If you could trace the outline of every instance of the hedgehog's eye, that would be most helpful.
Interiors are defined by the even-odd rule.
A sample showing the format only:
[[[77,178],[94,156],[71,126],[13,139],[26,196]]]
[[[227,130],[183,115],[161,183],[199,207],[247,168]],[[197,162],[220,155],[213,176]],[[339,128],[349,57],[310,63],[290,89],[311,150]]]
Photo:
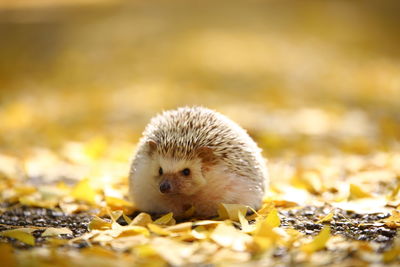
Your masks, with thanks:
[[[159,171],[159,175],[162,175],[163,174],[163,170],[162,167],[160,167],[158,173]]]
[[[182,170],[182,174],[185,176],[189,176],[190,174],[190,169],[188,168],[186,168]]]

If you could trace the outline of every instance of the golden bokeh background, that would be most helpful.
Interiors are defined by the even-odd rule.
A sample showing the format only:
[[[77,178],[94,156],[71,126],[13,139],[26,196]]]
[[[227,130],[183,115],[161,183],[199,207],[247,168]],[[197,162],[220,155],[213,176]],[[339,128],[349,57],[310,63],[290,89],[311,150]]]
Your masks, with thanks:
[[[400,135],[400,23],[398,17],[400,5],[397,1],[255,1],[54,1],[1,1],[0,5],[0,149],[5,153],[20,154],[33,147],[60,148],[67,141],[76,140],[84,142],[100,137],[108,142],[120,141],[135,144],[149,118],[162,110],[187,105],[204,105],[226,114],[246,128],[270,157],[284,153],[322,153],[349,150],[355,153],[368,153],[374,150],[398,150]]]

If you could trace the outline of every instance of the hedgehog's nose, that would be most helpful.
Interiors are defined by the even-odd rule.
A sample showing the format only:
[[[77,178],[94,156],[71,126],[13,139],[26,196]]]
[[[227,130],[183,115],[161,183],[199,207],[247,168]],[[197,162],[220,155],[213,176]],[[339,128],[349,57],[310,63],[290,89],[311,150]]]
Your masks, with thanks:
[[[163,180],[160,184],[159,188],[161,193],[170,193],[172,188],[171,183],[167,180]]]

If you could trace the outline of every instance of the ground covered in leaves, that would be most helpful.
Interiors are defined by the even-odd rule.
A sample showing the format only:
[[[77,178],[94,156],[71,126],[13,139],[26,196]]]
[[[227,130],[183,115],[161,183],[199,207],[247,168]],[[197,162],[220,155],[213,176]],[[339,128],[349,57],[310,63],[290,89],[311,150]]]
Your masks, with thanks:
[[[33,1],[20,1],[16,5],[11,1],[0,4],[0,34],[7,37],[0,41],[0,211],[0,262],[2,266],[75,266],[79,265],[116,266],[197,266],[212,265],[233,266],[310,266],[398,266],[400,261],[400,68],[398,11],[400,7],[396,1],[383,4],[365,3],[361,5],[349,2],[281,1],[203,1],[195,5],[186,1],[155,1],[124,3],[113,1]],[[150,118],[162,110],[185,105],[203,105],[224,113],[244,127],[260,146],[268,161],[271,183],[260,210],[255,211],[244,206],[222,203],[216,218],[193,218],[191,209],[179,220],[172,214],[147,214],[140,211],[129,201],[127,177],[130,159],[143,129]]]

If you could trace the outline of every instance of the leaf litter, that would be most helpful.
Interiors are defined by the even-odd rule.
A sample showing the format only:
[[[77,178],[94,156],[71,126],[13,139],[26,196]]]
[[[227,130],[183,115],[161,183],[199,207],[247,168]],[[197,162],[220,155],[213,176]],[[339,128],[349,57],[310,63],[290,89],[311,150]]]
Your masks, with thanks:
[[[339,259],[349,261],[349,256],[353,263],[394,263],[398,261],[399,244],[397,231],[400,226],[399,207],[396,203],[398,192],[398,177],[375,169],[385,169],[395,155],[387,155],[386,162],[381,162],[381,167],[371,167],[369,158],[365,158],[364,167],[358,166],[363,172],[362,176],[354,174],[354,167],[345,162],[332,164],[329,168],[353,168],[348,179],[329,183],[324,186],[311,185],[310,177],[304,164],[304,158],[297,163],[300,171],[290,177],[291,188],[284,184],[276,183],[258,211],[242,205],[221,203],[217,217],[206,219],[192,218],[193,208],[189,208],[185,218],[175,219],[173,213],[161,214],[149,214],[137,211],[132,203],[127,200],[126,177],[108,173],[113,179],[105,178],[100,172],[79,180],[74,184],[59,182],[24,182],[25,178],[8,175],[2,175],[3,187],[1,194],[0,239],[3,243],[2,250],[7,262],[22,264],[31,259],[33,265],[40,265],[47,261],[64,262],[74,266],[79,259],[94,263],[100,260],[102,265],[112,265],[114,261],[122,265],[136,264],[153,265],[221,264],[225,263],[234,264],[250,262],[264,262],[268,257],[270,265],[308,262],[333,263]],[[313,175],[322,181],[329,178],[322,169],[316,170],[314,165]],[[383,177],[382,182],[366,179],[368,170]],[[386,194],[376,186],[383,186],[388,189]],[[98,183],[98,175],[102,176],[103,184]],[[298,200],[292,192],[300,192]],[[322,254],[327,261],[319,260]],[[309,163],[316,160],[310,156]]]

